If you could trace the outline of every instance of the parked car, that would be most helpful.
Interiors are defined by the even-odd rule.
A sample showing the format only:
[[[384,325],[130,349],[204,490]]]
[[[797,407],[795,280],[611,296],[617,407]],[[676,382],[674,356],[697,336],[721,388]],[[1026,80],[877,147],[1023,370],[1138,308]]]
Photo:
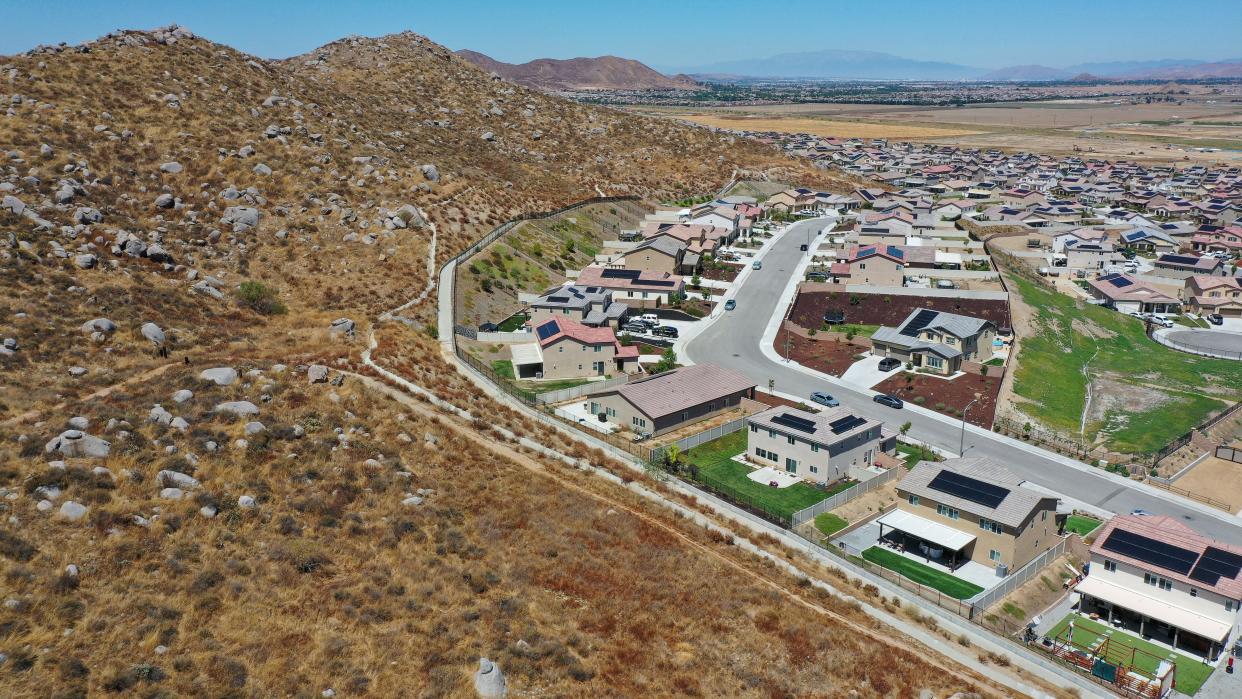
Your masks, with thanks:
[[[1153,315],[1151,318],[1151,322],[1156,325],[1166,328],[1171,328],[1175,326],[1175,322],[1169,318]]]
[[[814,402],[829,407],[836,407],[840,405],[839,401],[829,394],[821,391],[815,391],[810,394],[810,399]]]
[[[645,313],[640,316],[639,320],[651,326],[655,326],[659,324],[659,318],[656,314],[652,313]]]
[[[672,338],[679,338],[679,332],[676,327],[664,325],[658,327],[654,330],[654,334],[660,336]]]
[[[1207,314],[1206,318],[1208,322],[1214,325],[1223,325],[1223,316],[1217,313]]]
[[[826,282],[828,277],[825,273],[821,272],[808,272],[807,277],[808,281]]]
[[[752,269],[757,270],[761,270],[762,268],[762,262],[758,260],[755,260],[752,264]]]
[[[891,371],[899,367],[901,364],[900,360],[890,357],[886,357],[879,362],[879,369],[886,372]]]
[[[642,323],[634,321],[630,321],[624,325],[622,329],[627,332],[638,333],[645,333],[649,331],[646,325]]]
[[[804,252],[808,251],[808,245],[806,244],[801,244],[800,247],[800,251]]]
[[[1130,514],[1136,516],[1152,516],[1152,513],[1146,510],[1139,508],[1132,510]]]
[[[736,307],[736,300],[730,299],[725,302],[724,307],[725,311],[733,311]]]
[[[879,394],[873,397],[874,402],[896,409],[901,409],[904,404],[902,400],[894,396],[887,394]]]

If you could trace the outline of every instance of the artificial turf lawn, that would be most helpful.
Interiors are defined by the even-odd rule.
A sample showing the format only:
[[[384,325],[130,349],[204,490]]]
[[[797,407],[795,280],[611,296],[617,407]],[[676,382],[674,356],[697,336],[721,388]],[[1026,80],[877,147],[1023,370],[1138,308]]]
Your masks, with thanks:
[[[983,591],[982,587],[930,567],[891,551],[874,546],[863,551],[862,556],[866,560],[898,573],[910,580],[935,589],[956,599],[967,599]]]

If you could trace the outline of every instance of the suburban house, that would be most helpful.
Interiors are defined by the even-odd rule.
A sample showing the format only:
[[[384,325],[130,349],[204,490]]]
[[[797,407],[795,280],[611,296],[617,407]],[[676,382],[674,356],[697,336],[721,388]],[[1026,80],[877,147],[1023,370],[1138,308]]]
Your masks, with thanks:
[[[1227,646],[1228,638],[1237,621],[1239,607],[1242,602],[1242,549],[1205,537],[1173,517],[1122,515],[1108,521],[1092,543],[1089,575],[1074,588],[1081,596],[1080,611],[1104,616],[1110,623],[1212,660]]]
[[[690,222],[691,224],[712,226],[722,228],[729,232],[729,240],[733,239],[743,228],[742,221],[747,220],[747,228],[750,220],[744,218],[741,214],[732,207],[724,206],[718,206],[700,215],[693,217]]]
[[[896,433],[885,427],[880,421],[855,415],[844,407],[832,408],[820,413],[813,413],[795,408],[774,407],[747,418],[747,457],[751,462],[780,469],[819,484],[830,484],[846,478],[865,479],[879,454],[895,452],[896,447]]]
[[[673,237],[664,234],[645,241],[625,252],[620,262],[624,268],[642,270],[648,272],[678,274],[693,273],[699,264],[700,256],[696,254],[691,255],[694,266],[688,269],[685,263],[687,255],[687,244]]]
[[[1057,253],[1064,253],[1067,246],[1072,244],[1091,243],[1101,244],[1108,241],[1108,234],[1100,229],[1081,228],[1053,235],[1051,239],[1052,243],[1052,252]]]
[[[920,461],[897,485],[898,508],[878,518],[882,538],[954,569],[969,560],[994,568],[1001,577],[1019,569],[1061,540],[1056,519],[1057,498],[1021,486],[1023,480],[998,463],[987,458],[960,458],[939,462]]]
[[[767,207],[771,209],[785,212],[807,208],[811,208],[816,206],[819,193],[806,188],[798,188],[783,191],[771,196],[764,202]]]
[[[843,259],[833,264],[831,269],[833,277],[849,283],[899,287],[904,285],[905,253],[897,246],[893,245],[852,247]]]
[[[626,316],[628,308],[625,304],[614,302],[612,292],[600,287],[587,287],[575,285],[566,285],[546,292],[528,303],[530,317],[528,324],[533,327],[548,319],[566,317],[592,327],[606,326],[616,328]]]
[[[1087,280],[1087,291],[1094,298],[1102,301],[1105,306],[1124,313],[1177,313],[1180,309],[1180,301],[1150,284],[1142,282],[1127,274],[1115,273]]]
[[[612,292],[614,300],[624,303],[631,307],[656,308],[667,305],[676,297],[684,294],[684,284],[681,277],[667,272],[650,272],[638,269],[608,268],[592,265],[581,270],[576,281],[576,285],[602,288]]]
[[[991,358],[993,341],[998,330],[991,321],[928,309],[916,309],[897,327],[880,326],[872,336],[872,354],[885,357],[892,357],[938,374],[951,375],[960,370],[963,361],[983,362]]]
[[[1203,253],[1210,252],[1225,252],[1235,256],[1242,255],[1242,227],[1233,226],[1208,232],[1201,232],[1194,235],[1191,240],[1192,247],[1197,252]]]
[[[1228,273],[1222,260],[1215,257],[1200,257],[1192,255],[1174,254],[1163,254],[1156,260],[1154,274],[1161,276],[1183,279],[1192,276],[1224,276]]]
[[[638,434],[659,435],[741,405],[743,399],[753,399],[756,385],[754,381],[732,370],[713,364],[696,364],[634,381],[620,387],[589,396],[585,406],[592,415],[605,415],[607,421]]]
[[[1119,240],[1122,246],[1143,252],[1149,252],[1159,254],[1176,252],[1181,246],[1175,239],[1163,231],[1152,228],[1139,228],[1121,233]]]
[[[547,319],[534,326],[536,342],[516,344],[510,347],[515,378],[554,379],[567,379],[606,376],[614,372],[630,373],[639,370],[638,347],[621,345],[610,327],[591,327],[567,317]]]
[[[1183,294],[1183,299],[1189,311],[1201,315],[1215,313],[1225,317],[1242,318],[1242,282],[1236,277],[1200,276],[1191,276],[1186,279]]]
[[[1072,238],[1065,241],[1064,250],[1067,262],[1067,268],[1072,269],[1099,270],[1111,265],[1123,262],[1123,258],[1111,242],[1106,240],[1100,241],[1084,241],[1076,238]]]

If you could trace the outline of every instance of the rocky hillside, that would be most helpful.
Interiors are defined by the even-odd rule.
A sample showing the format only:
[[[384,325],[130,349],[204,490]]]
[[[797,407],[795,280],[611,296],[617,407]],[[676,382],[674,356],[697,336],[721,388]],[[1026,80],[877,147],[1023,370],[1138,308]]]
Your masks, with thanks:
[[[458,50],[456,55],[507,80],[535,89],[546,91],[629,90],[693,90],[701,88],[694,80],[686,76],[666,76],[638,61],[612,56],[566,59],[538,59],[520,64],[512,64],[498,61],[484,54],[469,50]]]
[[[0,697],[162,696],[494,696],[501,675],[519,696],[811,696],[833,687],[857,687],[856,696],[942,696],[988,684],[879,624],[853,602],[801,584],[723,536],[643,500],[631,483],[664,486],[499,404],[444,362],[433,335],[434,303],[428,271],[505,218],[603,193],[666,199],[715,189],[735,174],[832,187],[832,179],[763,147],[720,134],[563,101],[496,78],[416,34],[342,40],[295,59],[268,62],[170,28],[119,32],[82,46],[60,46],[0,60],[0,507],[0,581]],[[424,391],[396,391],[362,360],[374,331],[376,361]],[[899,605],[818,570],[847,594],[900,614]],[[612,481],[582,474],[586,464],[620,474]],[[383,311],[409,303],[402,322],[380,320]]]

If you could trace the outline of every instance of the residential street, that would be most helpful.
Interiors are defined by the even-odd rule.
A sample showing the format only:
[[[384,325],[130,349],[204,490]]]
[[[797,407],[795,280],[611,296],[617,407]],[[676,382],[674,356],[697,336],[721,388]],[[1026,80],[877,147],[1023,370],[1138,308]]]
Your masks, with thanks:
[[[762,270],[747,275],[729,295],[737,301],[736,311],[719,312],[709,325],[687,340],[685,354],[695,363],[714,362],[747,374],[763,388],[773,379],[775,390],[804,397],[817,390],[827,391],[861,415],[883,420],[895,428],[908,420],[913,424],[908,436],[955,454],[959,450],[961,422],[909,404],[899,411],[872,402],[872,393],[781,361],[771,350],[764,352],[760,342],[771,323],[778,323],[786,309],[786,288],[805,254],[799,248],[813,232],[832,223],[820,219],[796,223],[766,250]],[[965,455],[992,457],[1032,483],[1114,513],[1128,513],[1135,508],[1180,518],[1204,534],[1233,544],[1242,545],[1242,522],[1230,514],[1174,496],[1014,440],[968,425],[965,436]]]

